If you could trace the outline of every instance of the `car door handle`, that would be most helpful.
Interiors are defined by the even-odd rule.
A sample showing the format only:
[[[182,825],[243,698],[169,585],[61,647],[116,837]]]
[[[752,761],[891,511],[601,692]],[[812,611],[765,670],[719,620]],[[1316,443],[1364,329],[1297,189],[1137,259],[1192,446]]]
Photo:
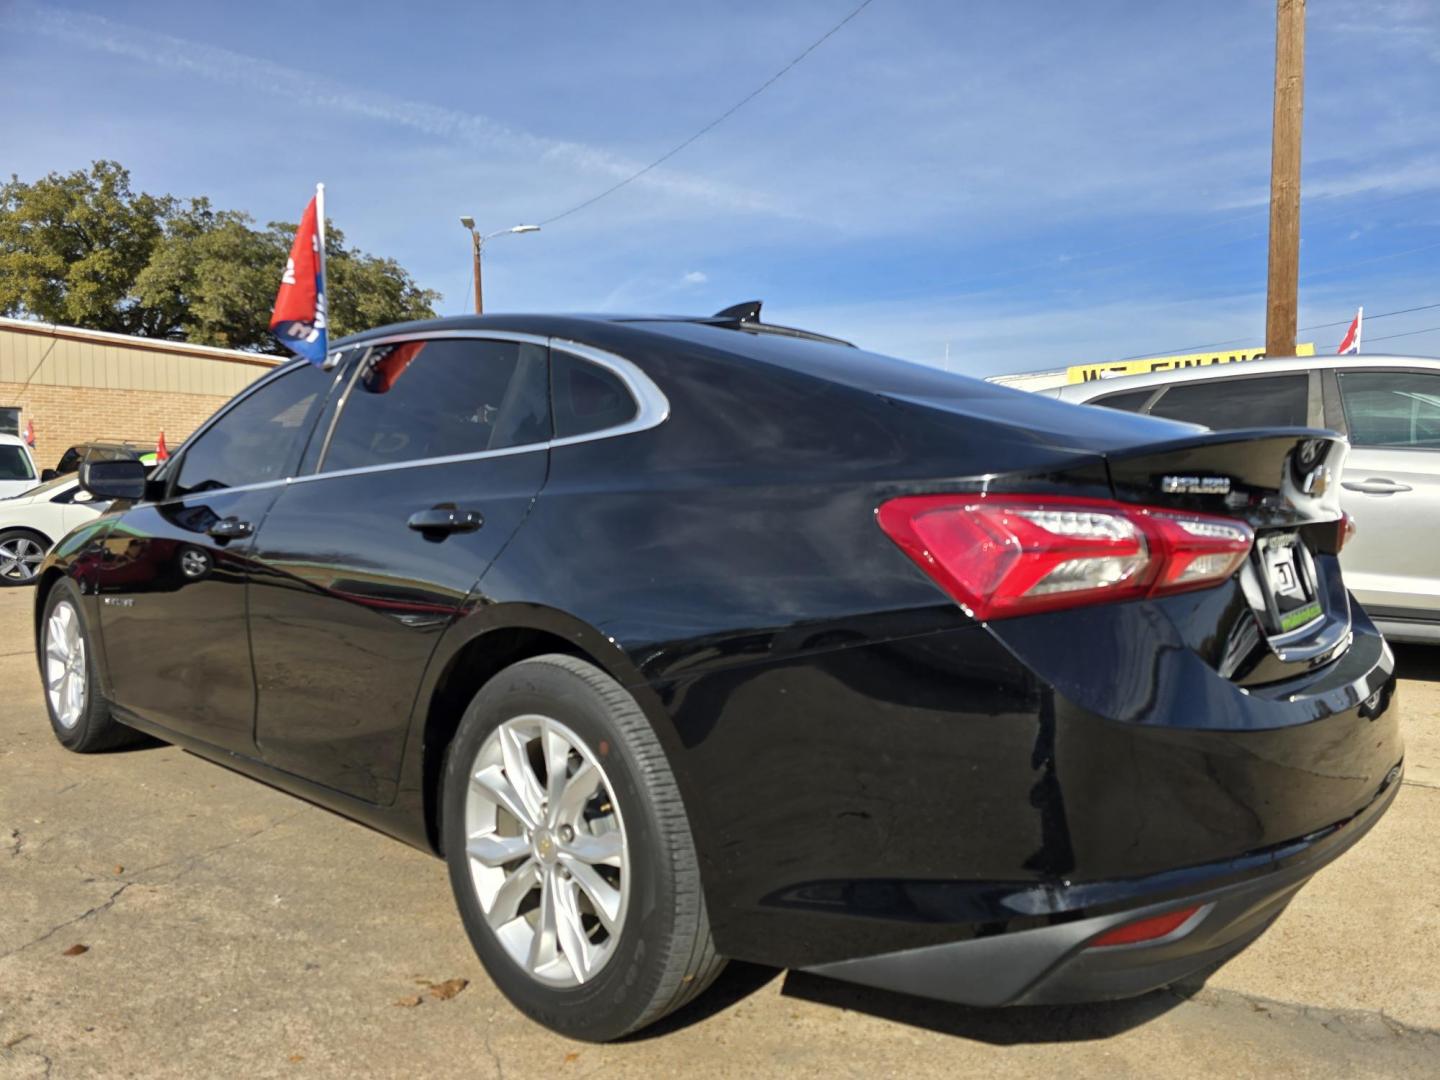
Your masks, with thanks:
[[[474,532],[484,525],[483,515],[475,511],[458,510],[452,507],[435,507],[430,509],[418,511],[411,515],[407,522],[408,528],[424,533],[441,534]]]
[[[214,538],[224,540],[244,538],[250,536],[253,531],[253,525],[249,522],[233,517],[228,517],[212,523],[206,530],[208,535]]]
[[[1342,482],[1342,486],[1347,490],[1376,495],[1386,495],[1411,491],[1413,487],[1385,478],[1372,478],[1361,481]]]

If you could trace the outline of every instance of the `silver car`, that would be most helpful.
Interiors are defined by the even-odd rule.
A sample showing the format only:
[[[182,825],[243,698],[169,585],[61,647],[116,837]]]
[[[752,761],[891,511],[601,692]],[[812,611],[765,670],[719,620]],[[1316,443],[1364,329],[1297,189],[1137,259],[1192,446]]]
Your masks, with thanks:
[[[1263,360],[1165,371],[1069,385],[1040,392],[1068,401],[1106,406],[1224,429],[1285,425],[1327,428],[1348,435],[1352,447],[1342,474],[1342,505],[1355,518],[1358,530],[1341,555],[1347,584],[1383,631],[1394,640],[1440,642],[1440,360],[1392,356],[1354,355]]]

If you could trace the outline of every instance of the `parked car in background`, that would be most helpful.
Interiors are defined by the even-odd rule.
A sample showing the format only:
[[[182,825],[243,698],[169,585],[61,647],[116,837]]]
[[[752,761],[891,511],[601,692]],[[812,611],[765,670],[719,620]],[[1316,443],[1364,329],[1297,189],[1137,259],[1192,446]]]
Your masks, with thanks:
[[[56,540],[81,523],[99,516],[108,505],[108,501],[94,499],[90,493],[81,489],[78,476],[69,474],[30,488],[24,494],[0,501],[0,586],[18,586],[32,584],[45,554]]]
[[[387,327],[336,343],[331,369],[290,362],[241,392],[147,480],[137,461],[86,462],[81,481],[97,498],[126,501],[58,541],[35,591],[38,661],[54,736],[77,753],[118,745],[141,729],[443,855],[464,927],[496,986],[534,1019],[574,1038],[614,1039],[651,1023],[696,996],[730,957],[982,1006],[1105,999],[1141,993],[1227,959],[1264,932],[1312,875],[1366,834],[1399,791],[1402,759],[1390,648],[1344,589],[1337,554],[1346,536],[1337,492],[1317,480],[1343,461],[1345,440],[1288,426],[1230,433],[1069,405],[866,352],[818,335],[761,324],[754,304],[707,318],[470,316]],[[1295,932],[1340,933],[1312,919]]]
[[[19,494],[35,486],[37,479],[36,467],[30,449],[20,437],[0,433],[0,499],[5,499]]]
[[[1094,381],[1041,392],[1060,399],[1199,424],[1215,430],[1283,426],[1324,427],[1347,435],[1352,446],[1339,477],[1342,507],[1354,517],[1358,532],[1344,549],[1345,582],[1386,635],[1397,641],[1440,642],[1440,466],[1440,360],[1393,356],[1352,355],[1324,358],[1270,359]]]
[[[85,461],[121,460],[140,460],[146,453],[145,449],[132,442],[97,440],[70,446],[63,454],[53,469],[48,468],[43,471],[41,478],[47,480],[76,473]]]

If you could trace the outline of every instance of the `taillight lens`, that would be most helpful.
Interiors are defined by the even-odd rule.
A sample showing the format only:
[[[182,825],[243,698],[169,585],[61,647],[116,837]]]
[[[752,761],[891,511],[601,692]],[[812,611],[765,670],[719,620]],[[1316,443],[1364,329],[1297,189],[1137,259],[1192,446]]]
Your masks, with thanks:
[[[1254,540],[1252,529],[1236,519],[1187,514],[1096,499],[988,494],[911,496],[889,500],[876,513],[882,530],[941,587],[978,619],[987,620],[1048,610],[1205,588],[1231,577],[1247,557]]]
[[[1342,516],[1336,524],[1337,528],[1335,550],[1337,554],[1352,540],[1356,532],[1356,522],[1353,516],[1347,512],[1342,512]]]

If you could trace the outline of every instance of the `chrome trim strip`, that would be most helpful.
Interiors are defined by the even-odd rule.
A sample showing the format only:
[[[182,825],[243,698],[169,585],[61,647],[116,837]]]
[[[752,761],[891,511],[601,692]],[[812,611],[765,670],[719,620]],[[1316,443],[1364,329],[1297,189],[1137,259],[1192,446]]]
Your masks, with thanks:
[[[458,463],[548,450],[552,444],[548,441],[512,447],[463,454],[417,459],[314,473],[290,478],[287,483],[298,484],[334,478],[420,467]]]
[[[551,349],[566,352],[610,370],[624,382],[638,405],[636,416],[625,424],[580,435],[551,440],[550,446],[566,446],[604,438],[616,437],[650,429],[664,422],[670,414],[670,403],[658,386],[637,366],[630,361],[614,354],[570,340],[556,338],[551,340]]]
[[[493,450],[404,461],[293,476],[283,479],[216,490],[242,492],[325,479],[510,456],[633,434],[658,426],[668,418],[671,404],[656,384],[636,364],[615,354],[571,340],[516,332],[480,329],[401,333],[350,343],[335,351],[340,351],[420,340],[455,339],[497,340],[531,344],[566,352],[613,372],[625,385],[637,402],[636,416],[624,424],[580,435]],[[309,362],[300,358],[285,365],[247,387],[224,408],[187,439],[181,450],[205,431],[245,397],[282,374]],[[325,449],[344,408],[343,397],[325,434]],[[362,365],[357,364],[342,395],[347,398]],[[189,496],[175,496],[151,505],[162,505]],[[173,460],[181,456],[178,449]]]
[[[546,347],[550,345],[551,339],[545,336],[519,332],[479,329],[461,330],[413,331],[365,339],[348,344],[345,348],[355,348],[422,340],[461,339],[484,339],[528,343]]]

